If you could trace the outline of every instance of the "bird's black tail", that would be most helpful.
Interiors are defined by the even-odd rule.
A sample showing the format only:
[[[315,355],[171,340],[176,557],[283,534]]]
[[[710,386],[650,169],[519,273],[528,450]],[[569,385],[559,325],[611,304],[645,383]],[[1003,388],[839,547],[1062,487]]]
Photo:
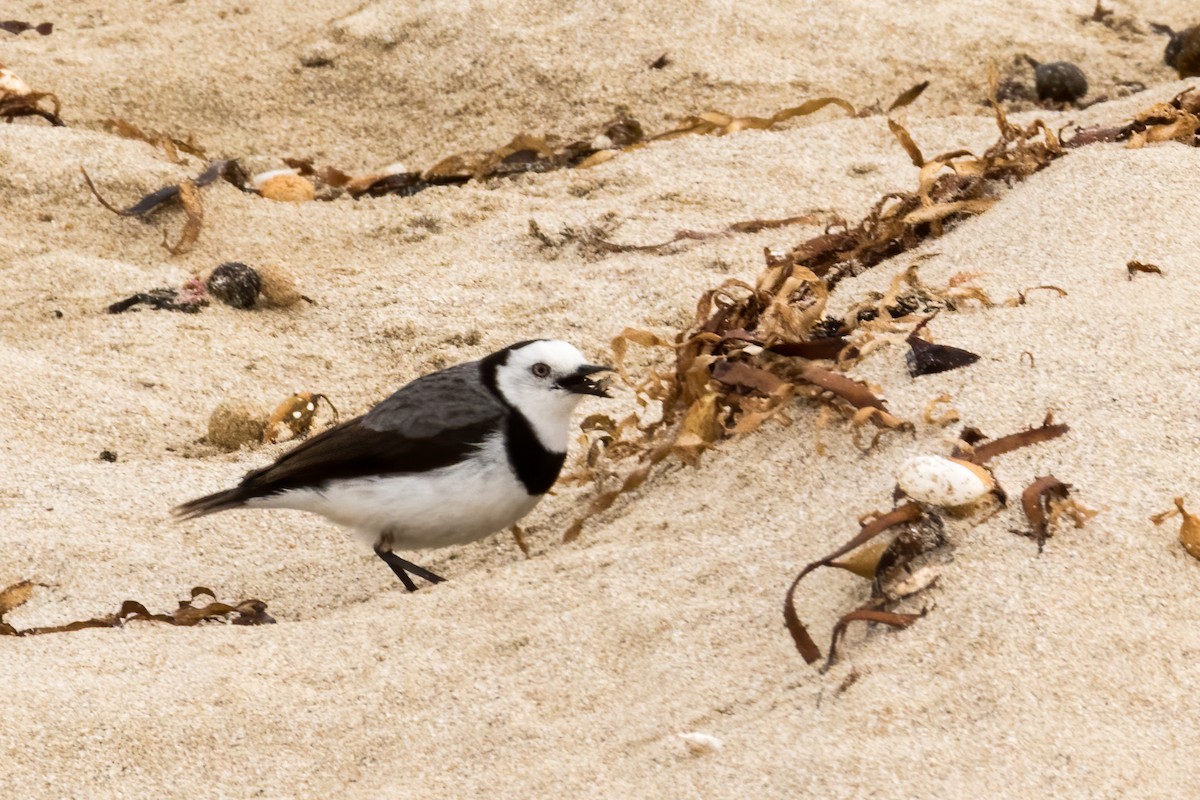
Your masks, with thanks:
[[[204,496],[182,504],[174,508],[171,512],[180,520],[187,520],[222,511],[242,507],[249,496],[242,487],[238,487]]]

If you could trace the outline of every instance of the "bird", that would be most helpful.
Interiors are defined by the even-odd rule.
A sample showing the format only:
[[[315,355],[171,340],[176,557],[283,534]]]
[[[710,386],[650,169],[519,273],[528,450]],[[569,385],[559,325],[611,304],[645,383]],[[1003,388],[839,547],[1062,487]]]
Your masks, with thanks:
[[[580,351],[568,342],[551,338],[520,341],[479,359],[427,374],[407,384],[361,416],[333,426],[281,455],[273,464],[248,472],[237,486],[185,502],[172,511],[182,521],[233,509],[292,509],[316,513],[355,532],[369,543],[410,592],[418,589],[412,575],[434,584],[445,579],[397,555],[394,551],[438,548],[474,541],[513,525],[533,509],[556,481],[566,458],[572,413],[584,396],[610,397],[607,377],[593,377],[612,368],[588,363]]]

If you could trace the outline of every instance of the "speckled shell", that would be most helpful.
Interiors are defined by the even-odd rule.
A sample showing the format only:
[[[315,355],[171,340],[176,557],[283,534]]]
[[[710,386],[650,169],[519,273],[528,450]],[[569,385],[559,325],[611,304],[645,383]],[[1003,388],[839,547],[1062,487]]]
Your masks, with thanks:
[[[945,507],[954,507],[972,504],[987,495],[995,487],[995,481],[987,471],[975,464],[942,456],[920,455],[909,459],[901,465],[896,476],[898,485],[909,497],[920,502]]]

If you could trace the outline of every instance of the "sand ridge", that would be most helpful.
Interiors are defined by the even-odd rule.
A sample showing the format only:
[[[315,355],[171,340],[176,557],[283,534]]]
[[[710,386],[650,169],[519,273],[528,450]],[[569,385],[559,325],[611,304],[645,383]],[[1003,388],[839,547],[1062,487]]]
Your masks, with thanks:
[[[595,359],[624,325],[671,333],[690,319],[697,295],[729,276],[753,278],[765,247],[786,248],[820,230],[809,225],[695,243],[668,255],[628,253],[590,260],[573,247],[545,248],[528,232],[615,221],[617,241],[659,242],[680,228],[717,229],[737,220],[818,212],[858,219],[885,191],[913,188],[917,174],[879,116],[853,119],[832,110],[767,131],[660,142],[597,167],[356,202],[278,204],[217,184],[204,189],[206,224],[194,251],[172,258],[160,242],[182,224],[175,210],[146,223],[110,215],[85,191],[80,165],[115,202],[200,172],[102,129],[110,115],[197,137],[214,154],[259,160],[303,154],[355,170],[403,159],[417,168],[458,149],[496,146],[520,131],[584,136],[623,106],[655,130],[706,107],[761,114],[830,92],[864,105],[930,78],[930,92],[904,114],[925,153],[990,145],[996,127],[981,105],[987,56],[1007,63],[1021,52],[1078,61],[1101,94],[1140,79],[1149,90],[1080,111],[1032,112],[1053,126],[1118,123],[1187,87],[1160,63],[1162,38],[1083,22],[1091,3],[801,4],[711,3],[696,11],[634,3],[576,6],[433,3],[145,4],[85,2],[62,11],[18,3],[12,17],[57,23],[52,36],[3,38],[0,61],[63,100],[67,130],[28,120],[0,128],[0,406],[0,586],[25,578],[48,584],[10,618],[21,627],[93,616],[134,597],[157,611],[203,583],[226,597],[263,597],[280,623],[266,628],[132,626],[0,642],[0,672],[11,677],[0,721],[1,795],[60,797],[470,797],[479,795],[701,797],[1186,797],[1195,783],[1197,563],[1147,518],[1193,490],[1194,362],[1197,150],[1176,144],[1085,147],[1004,193],[995,208],[923,246],[922,278],[936,286],[965,269],[997,298],[1043,282],[1063,286],[1069,296],[1036,295],[1027,305],[940,315],[936,338],[982,354],[972,368],[911,380],[900,347],[881,350],[855,368],[907,419],[944,391],[966,421],[996,435],[1039,422],[1048,408],[1073,427],[1069,437],[998,459],[997,476],[1011,488],[1051,471],[1102,512],[1083,530],[1060,530],[1043,552],[1009,531],[1024,524],[1015,506],[980,526],[951,525],[952,563],[926,598],[931,611],[908,631],[852,631],[839,665],[824,676],[800,661],[781,623],[782,593],[798,567],[848,538],[859,515],[889,505],[895,467],[913,452],[944,452],[946,432],[925,424],[863,456],[838,427],[821,434],[829,453],[814,452],[815,409],[709,452],[698,470],[671,466],[587,527],[577,545],[557,544],[581,492],[564,487],[527,519],[536,557],[524,560],[507,534],[421,559],[450,582],[407,596],[380,562],[331,525],[298,514],[240,512],[174,526],[169,506],[226,485],[285,446],[221,454],[199,443],[209,411],[228,397],[271,406],[298,388],[329,393],[344,414],[359,413],[414,376],[540,333],[569,338]],[[225,260],[282,264],[318,304],[247,312],[215,305],[194,316],[148,311],[111,316],[103,308],[131,292],[173,284]],[[863,601],[864,586],[833,572],[806,581],[800,612],[821,641],[838,614]],[[838,286],[832,309],[885,287],[910,261],[899,257]],[[1135,20],[1187,24],[1187,3],[1112,3]],[[693,730],[722,738],[720,752],[692,757],[677,736]],[[1126,260],[1156,262],[1166,274],[1126,279]],[[583,410],[632,408],[629,391]],[[645,66],[666,51],[674,62],[661,72]],[[316,54],[333,66],[300,66]]]

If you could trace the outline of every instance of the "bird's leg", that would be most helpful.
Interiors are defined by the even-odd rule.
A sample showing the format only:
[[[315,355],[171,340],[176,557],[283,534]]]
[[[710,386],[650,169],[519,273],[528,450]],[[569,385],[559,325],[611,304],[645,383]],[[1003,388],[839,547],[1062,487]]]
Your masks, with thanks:
[[[397,556],[392,552],[376,547],[375,552],[393,571],[404,585],[407,591],[414,592],[418,588],[408,573],[410,572],[416,576],[435,584],[445,581],[445,579],[423,568]]]

